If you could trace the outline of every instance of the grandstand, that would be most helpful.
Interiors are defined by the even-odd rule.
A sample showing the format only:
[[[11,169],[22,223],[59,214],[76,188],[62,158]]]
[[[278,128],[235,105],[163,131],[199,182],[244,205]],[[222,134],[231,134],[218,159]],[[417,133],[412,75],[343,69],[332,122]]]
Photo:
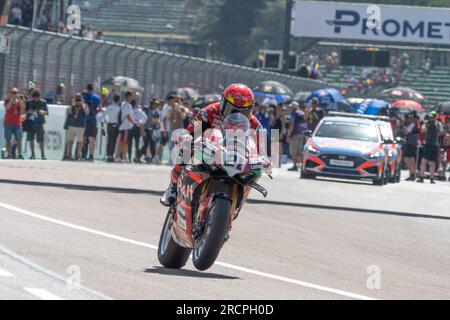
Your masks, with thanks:
[[[203,51],[190,42],[190,33],[195,21],[197,7],[192,0],[136,0],[132,2],[125,0],[89,0],[89,7],[85,6],[85,0],[77,0],[73,2],[82,8],[82,23],[84,27],[91,27],[98,30],[102,30],[105,40],[157,49],[162,49],[183,54],[188,54],[201,57]]]
[[[436,66],[427,73],[423,70],[419,68],[410,68],[403,79],[394,86],[409,87],[422,93],[426,98],[426,104],[433,105],[445,101],[450,101],[450,68],[442,66]],[[324,72],[322,80],[341,89],[346,89],[348,86],[347,80],[349,77],[349,67],[337,66],[328,72]],[[373,97],[379,96],[379,95],[382,90],[393,86],[379,86],[369,93],[368,96]],[[355,67],[354,69],[353,76],[359,81],[364,80],[359,77],[363,68],[360,67]]]
[[[163,35],[172,34],[189,36],[189,30],[186,26],[186,19],[192,19],[192,15],[185,15],[189,1],[183,0],[136,0],[132,2],[125,0],[112,0],[108,1],[102,0],[89,0],[90,8],[89,10],[84,6],[85,0],[77,0],[73,2],[82,7],[82,21],[84,25],[90,25],[97,29],[103,29],[106,34],[127,34],[140,34],[138,33]]]

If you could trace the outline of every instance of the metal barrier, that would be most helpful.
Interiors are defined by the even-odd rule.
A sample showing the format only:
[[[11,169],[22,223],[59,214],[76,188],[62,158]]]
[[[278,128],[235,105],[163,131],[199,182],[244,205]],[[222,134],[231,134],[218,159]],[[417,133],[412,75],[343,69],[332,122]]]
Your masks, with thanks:
[[[0,28],[0,32],[13,39],[10,54],[0,54],[0,88],[3,95],[8,87],[13,85],[23,89],[29,81],[34,81],[43,93],[49,90],[54,90],[59,83],[65,83],[67,98],[83,89],[88,82],[99,86],[103,80],[113,76],[124,75],[137,79],[145,89],[143,96],[146,102],[151,96],[162,97],[169,92],[180,87],[191,87],[197,89],[201,93],[208,93],[219,92],[230,83],[241,82],[252,87],[265,80],[274,80],[285,84],[295,92],[319,89],[326,85],[321,82],[287,75],[197,58],[103,41],[90,40],[86,39],[8,25]]]

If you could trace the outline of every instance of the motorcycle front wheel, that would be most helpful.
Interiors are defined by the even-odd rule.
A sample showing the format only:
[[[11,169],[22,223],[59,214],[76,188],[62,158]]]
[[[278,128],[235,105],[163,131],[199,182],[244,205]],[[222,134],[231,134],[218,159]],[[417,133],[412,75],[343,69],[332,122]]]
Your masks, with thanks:
[[[219,254],[225,239],[228,233],[231,215],[231,200],[218,197],[214,201],[213,205],[209,212],[205,222],[202,236],[196,240],[193,251],[193,263],[196,269],[203,271],[208,269],[213,265]]]
[[[186,263],[189,258],[190,252],[191,254],[191,249],[183,247],[176,243],[172,237],[170,232],[170,228],[172,223],[172,213],[170,212],[166,215],[166,219],[162,230],[158,247],[158,259],[162,266],[166,268],[178,269],[183,267]]]

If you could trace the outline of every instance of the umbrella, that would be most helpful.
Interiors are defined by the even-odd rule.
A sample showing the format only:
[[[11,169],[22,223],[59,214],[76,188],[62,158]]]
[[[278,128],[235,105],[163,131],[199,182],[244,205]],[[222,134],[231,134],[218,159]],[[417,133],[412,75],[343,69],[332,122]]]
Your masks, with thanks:
[[[380,115],[381,112],[384,108],[385,110],[389,108],[389,103],[383,100],[373,99],[366,99],[359,103],[354,106],[354,111],[359,114],[374,115]]]
[[[347,109],[352,109],[351,105],[350,105],[346,99],[337,89],[331,88],[327,88],[325,89],[321,89],[314,92],[307,98],[306,102],[308,105],[315,96],[319,101],[319,105],[326,106],[328,110],[338,111],[339,110],[343,111]]]
[[[414,111],[418,113],[426,113],[426,111],[422,104],[416,101],[410,100],[398,100],[391,104],[391,107],[401,113],[410,113]]]
[[[176,92],[179,97],[183,100],[188,100],[195,101],[200,95],[197,91],[193,89],[188,87],[183,87],[185,88],[178,88]]]
[[[292,99],[298,102],[305,102],[310,95],[311,95],[311,92],[309,91],[299,91],[301,92],[297,92]]]
[[[449,115],[450,117],[450,101],[446,101],[448,102],[442,102],[438,107],[439,113],[443,115]]]
[[[416,100],[422,102],[426,99],[425,98],[422,94],[415,90],[410,88],[400,87],[396,87],[398,88],[393,88],[385,90],[382,93],[383,95],[391,97],[391,98],[400,99]]]
[[[221,95],[217,94],[209,94],[198,97],[196,100],[195,100],[192,107],[195,108],[202,108],[207,105],[220,101],[221,101]]]
[[[140,86],[138,81],[134,79],[127,77],[121,76],[117,76],[104,80],[101,85],[107,87],[119,88],[122,92],[125,91],[143,91],[143,88]]]
[[[253,90],[256,98],[259,103],[262,103],[265,99],[269,99],[274,100],[278,103],[284,103],[292,99],[293,94],[291,90],[285,85],[279,82],[275,81],[263,81],[256,86]]]

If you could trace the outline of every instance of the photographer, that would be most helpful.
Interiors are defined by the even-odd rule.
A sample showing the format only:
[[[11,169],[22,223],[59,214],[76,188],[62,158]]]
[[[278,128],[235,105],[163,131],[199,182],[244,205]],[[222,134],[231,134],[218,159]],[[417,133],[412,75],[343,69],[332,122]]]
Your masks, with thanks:
[[[436,162],[438,158],[438,154],[439,148],[438,138],[440,134],[440,127],[437,121],[437,113],[433,110],[425,119],[424,123],[421,129],[425,134],[425,142],[423,152],[423,158],[421,164],[421,168],[420,177],[417,182],[422,183],[424,182],[425,172],[428,163],[429,167],[430,174],[431,184],[435,184],[434,180],[435,178],[435,172]]]
[[[287,170],[290,171],[298,171],[298,167],[297,164],[302,162],[303,149],[305,142],[306,138],[304,133],[308,128],[308,124],[305,118],[305,114],[298,103],[294,101],[290,105],[291,110],[289,127],[287,134],[287,140],[289,144],[289,149],[291,158],[293,162],[293,167]]]
[[[30,143],[31,155],[30,159],[36,159],[35,154],[35,147],[34,143],[35,139],[38,143],[41,151],[41,159],[46,160],[45,156],[44,147],[44,138],[45,132],[44,130],[45,118],[48,114],[48,109],[47,104],[45,100],[41,99],[41,94],[39,90],[34,90],[32,94],[32,98],[26,102],[26,110],[27,118],[25,123],[28,123],[27,127],[27,141]]]
[[[408,168],[410,175],[405,181],[416,181],[416,165],[417,149],[419,138],[419,125],[417,120],[416,114],[412,113],[407,115],[406,116],[404,121],[401,125],[401,131],[405,138],[405,143],[403,146],[403,154],[404,160]]]
[[[67,146],[65,160],[72,160],[72,147],[76,137],[77,144],[76,149],[75,160],[78,161],[81,159],[81,153],[83,145],[84,129],[86,122],[87,115],[89,114],[89,108],[85,105],[81,94],[77,94],[72,102],[72,106],[67,109],[68,119]]]
[[[13,135],[18,152],[18,159],[24,160],[23,159],[21,142],[22,140],[21,117],[25,110],[25,99],[23,95],[19,94],[17,89],[13,88],[4,103],[6,112],[4,118],[4,135],[6,143],[6,147],[8,156],[8,160],[14,158],[11,151],[12,147],[11,139]]]

